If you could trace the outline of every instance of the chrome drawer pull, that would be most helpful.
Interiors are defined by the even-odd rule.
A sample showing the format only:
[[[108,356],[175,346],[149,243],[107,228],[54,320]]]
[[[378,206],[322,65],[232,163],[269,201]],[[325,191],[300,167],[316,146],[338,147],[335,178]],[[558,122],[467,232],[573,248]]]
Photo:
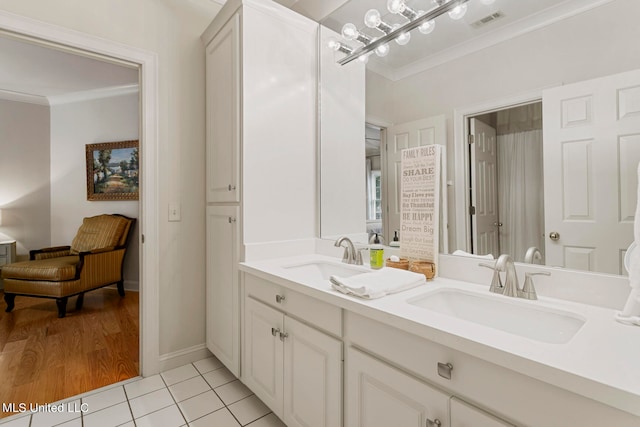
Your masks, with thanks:
[[[446,379],[450,380],[452,375],[453,365],[450,363],[442,363],[438,362],[437,367],[438,375]]]

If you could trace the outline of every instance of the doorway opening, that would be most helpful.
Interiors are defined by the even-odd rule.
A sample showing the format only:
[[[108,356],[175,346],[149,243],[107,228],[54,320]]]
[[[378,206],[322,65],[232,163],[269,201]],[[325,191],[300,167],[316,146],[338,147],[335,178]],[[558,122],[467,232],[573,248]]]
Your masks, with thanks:
[[[466,116],[466,123],[468,131],[468,180],[469,214],[468,223],[471,253],[478,255],[492,254],[495,258],[502,253],[512,254],[514,261],[544,263],[544,188],[542,140],[542,101],[534,102]]]

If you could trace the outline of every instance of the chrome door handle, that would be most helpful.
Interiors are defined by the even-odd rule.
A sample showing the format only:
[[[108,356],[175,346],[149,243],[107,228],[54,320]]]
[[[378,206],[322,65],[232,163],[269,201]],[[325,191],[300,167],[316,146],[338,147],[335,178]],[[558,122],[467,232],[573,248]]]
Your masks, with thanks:
[[[559,233],[554,231],[549,234],[549,238],[553,241],[558,241],[560,237],[560,235]]]

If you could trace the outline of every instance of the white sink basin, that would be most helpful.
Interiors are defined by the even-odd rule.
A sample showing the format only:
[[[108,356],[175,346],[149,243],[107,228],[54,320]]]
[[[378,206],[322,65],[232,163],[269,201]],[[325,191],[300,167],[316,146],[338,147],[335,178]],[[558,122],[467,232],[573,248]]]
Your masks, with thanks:
[[[304,279],[305,278],[312,280],[329,280],[330,276],[334,275],[342,277],[348,277],[363,273],[370,272],[369,268],[363,266],[359,266],[337,262],[323,261],[312,261],[299,264],[284,266],[283,268],[297,277]]]
[[[547,343],[558,344],[566,343],[578,332],[585,322],[585,318],[573,313],[546,307],[538,301],[525,301],[499,295],[485,295],[473,292],[456,289],[441,289],[426,295],[417,296],[407,301],[409,304],[467,321],[482,325],[520,336]]]

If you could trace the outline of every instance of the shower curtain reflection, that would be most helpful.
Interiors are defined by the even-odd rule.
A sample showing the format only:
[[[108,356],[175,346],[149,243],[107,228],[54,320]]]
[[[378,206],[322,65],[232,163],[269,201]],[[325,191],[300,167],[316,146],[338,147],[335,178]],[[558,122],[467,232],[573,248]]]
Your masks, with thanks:
[[[515,261],[523,261],[527,249],[532,246],[538,247],[544,255],[544,214],[542,148],[542,129],[536,129],[503,134],[498,134],[497,140],[498,152],[498,186],[499,218],[503,224],[500,234],[500,246],[503,253],[511,254]]]

